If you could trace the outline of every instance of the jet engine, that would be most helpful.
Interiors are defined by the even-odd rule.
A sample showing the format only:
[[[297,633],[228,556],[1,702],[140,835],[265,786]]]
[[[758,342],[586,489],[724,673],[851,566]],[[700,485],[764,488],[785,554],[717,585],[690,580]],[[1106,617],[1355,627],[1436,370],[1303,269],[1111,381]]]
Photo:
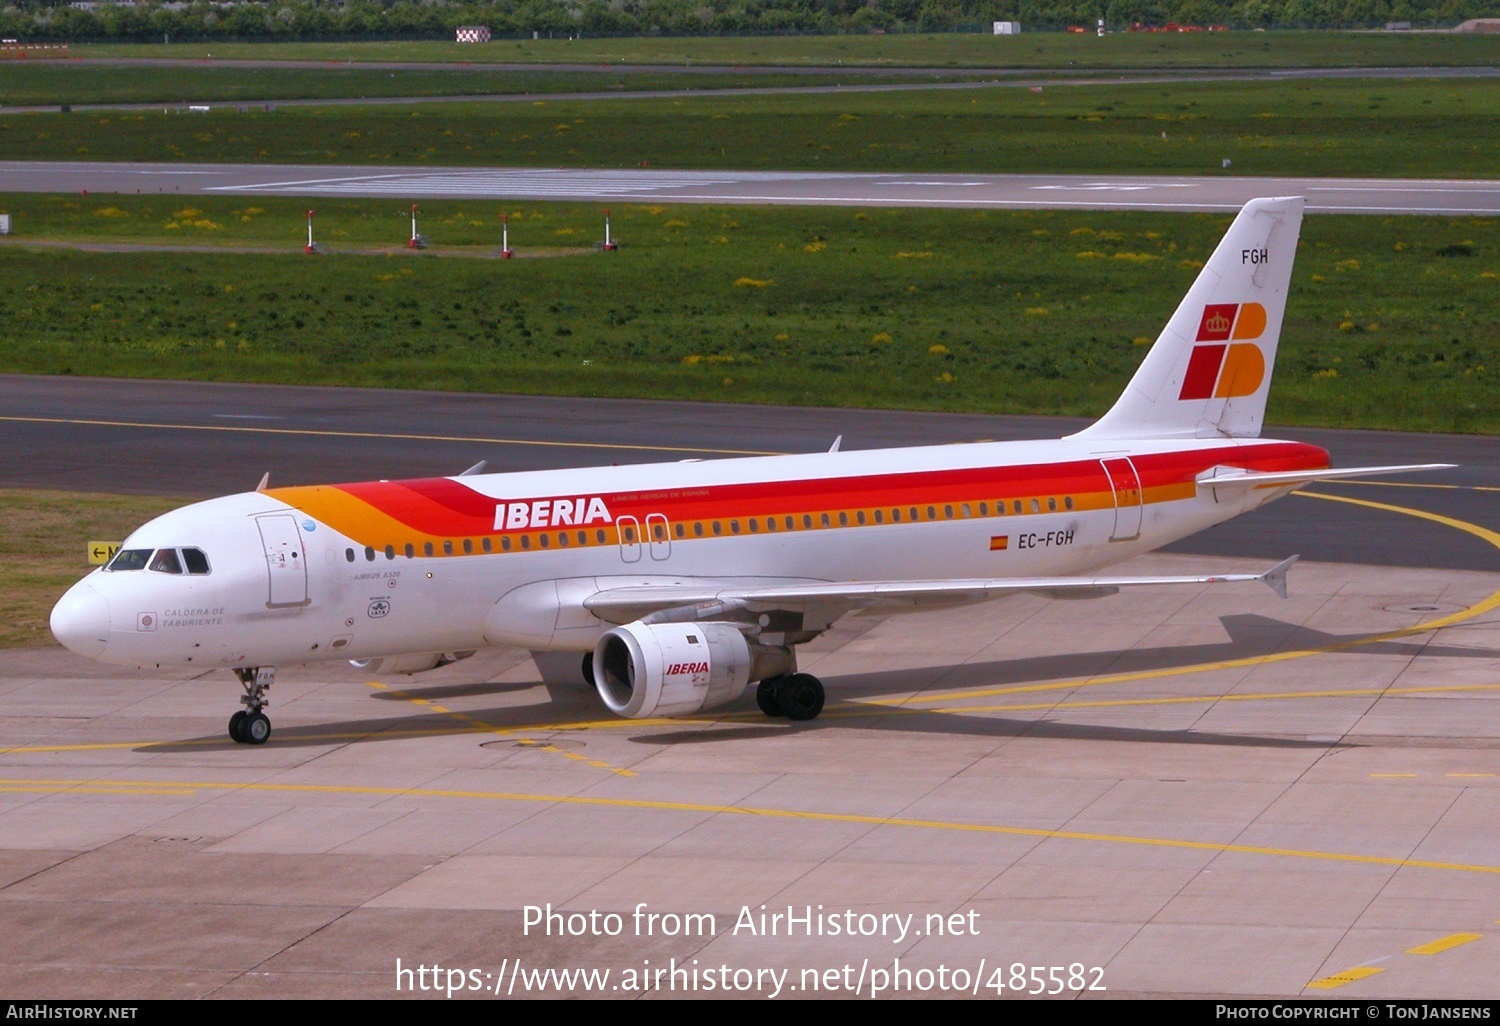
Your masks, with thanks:
[[[426,671],[473,656],[474,650],[463,652],[413,653],[348,661],[352,667],[375,674],[391,674],[396,673],[411,674]]]
[[[599,639],[593,654],[594,683],[608,709],[627,718],[688,715],[725,704],[739,698],[750,682],[791,672],[795,669],[792,652],[750,641],[738,627],[725,623],[670,623],[648,624],[638,621],[609,630]]]

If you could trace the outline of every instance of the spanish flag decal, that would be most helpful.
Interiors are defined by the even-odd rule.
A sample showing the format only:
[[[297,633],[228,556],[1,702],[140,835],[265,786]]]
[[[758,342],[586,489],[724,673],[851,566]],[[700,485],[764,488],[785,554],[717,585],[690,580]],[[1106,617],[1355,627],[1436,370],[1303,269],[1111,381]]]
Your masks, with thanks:
[[[1008,535],[1002,535],[1000,536],[992,536],[990,540],[990,551],[998,551],[1008,549]]]

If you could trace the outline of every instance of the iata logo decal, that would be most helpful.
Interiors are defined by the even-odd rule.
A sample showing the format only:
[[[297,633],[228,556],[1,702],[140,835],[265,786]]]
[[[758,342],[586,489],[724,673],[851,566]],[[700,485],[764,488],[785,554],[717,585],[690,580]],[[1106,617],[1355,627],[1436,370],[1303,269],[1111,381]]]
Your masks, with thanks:
[[[1254,394],[1265,378],[1265,359],[1260,347],[1247,340],[1259,338],[1266,328],[1266,311],[1260,303],[1210,304],[1205,307],[1196,338],[1199,345],[1194,346],[1179,397],[1182,401],[1238,397]]]

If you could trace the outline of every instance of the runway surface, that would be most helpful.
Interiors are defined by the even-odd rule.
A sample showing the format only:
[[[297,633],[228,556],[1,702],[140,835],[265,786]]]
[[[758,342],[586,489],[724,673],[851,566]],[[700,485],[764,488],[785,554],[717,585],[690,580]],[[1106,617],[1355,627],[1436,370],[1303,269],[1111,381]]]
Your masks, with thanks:
[[[92,193],[269,194],[366,197],[510,199],[979,208],[1120,209],[1183,211],[1235,211],[1251,198],[1270,195],[1307,196],[1307,210],[1314,213],[1500,215],[1500,181],[1140,176],[995,175],[563,169],[553,168],[426,168],[378,166],[152,164],[0,161],[0,192],[88,191]]]
[[[1258,586],[1153,590],[1084,603],[1033,598],[892,618],[851,617],[802,651],[802,666],[827,682],[829,709],[810,725],[765,720],[747,700],[689,722],[611,720],[584,687],[544,686],[524,652],[496,649],[418,677],[372,678],[340,663],[282,670],[271,696],[276,733],[266,747],[235,746],[222,735],[239,690],[227,673],[121,672],[49,648],[0,653],[0,990],[23,997],[315,996],[320,997],[477,996],[884,995],[1007,997],[1036,989],[1074,998],[1150,996],[1389,998],[1500,998],[1500,764],[1500,520],[1493,500],[1500,475],[1493,439],[1281,430],[1331,447],[1337,463],[1455,461],[1462,469],[1387,483],[1317,487],[1242,520],[1246,532],[1203,543],[1214,555],[1152,555],[1121,567],[1139,573],[1265,568],[1255,545],[1308,541],[1287,601]],[[250,488],[267,468],[277,483],[456,472],[484,457],[496,470],[823,449],[841,432],[848,448],[1063,433],[1074,421],[6,376],[0,379],[0,485],[203,495]]]

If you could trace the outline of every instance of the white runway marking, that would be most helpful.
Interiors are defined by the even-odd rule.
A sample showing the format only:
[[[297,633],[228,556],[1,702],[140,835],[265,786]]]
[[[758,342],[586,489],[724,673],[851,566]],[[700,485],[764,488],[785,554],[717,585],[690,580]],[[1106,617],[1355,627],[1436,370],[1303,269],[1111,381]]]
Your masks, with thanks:
[[[709,172],[516,169],[504,170],[444,171],[271,182],[243,185],[214,187],[212,191],[292,192],[301,195],[452,195],[495,196],[520,193],[530,196],[594,196],[604,193],[638,193],[731,186],[740,183],[771,183],[804,181],[821,176],[808,174],[769,172],[713,173]]]

